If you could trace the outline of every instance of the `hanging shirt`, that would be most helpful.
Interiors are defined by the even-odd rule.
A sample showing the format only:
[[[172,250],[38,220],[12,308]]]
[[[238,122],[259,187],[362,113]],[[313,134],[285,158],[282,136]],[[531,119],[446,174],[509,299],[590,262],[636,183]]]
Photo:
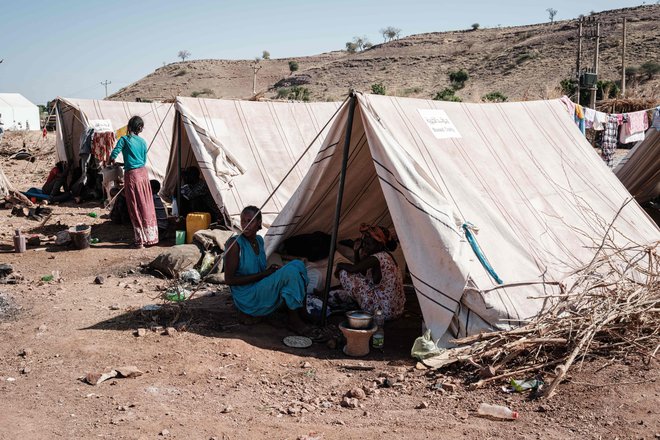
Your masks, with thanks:
[[[603,134],[601,147],[602,151],[602,158],[610,168],[613,164],[612,161],[615,149],[616,149],[617,144],[618,124],[619,126],[618,117],[620,115],[608,115],[607,123],[605,125],[605,129]]]
[[[590,129],[594,128],[594,122],[596,114],[596,110],[589,108],[584,108],[584,112],[585,126]]]
[[[115,143],[115,139],[114,132],[97,132],[95,131],[92,138],[91,147],[91,154],[97,159],[98,163],[102,165],[106,163],[109,159]]]
[[[136,135],[131,134],[126,136],[122,136],[117,143],[110,156],[112,160],[116,159],[120,152],[123,154],[125,171],[144,167],[146,163],[147,145],[144,139]]]

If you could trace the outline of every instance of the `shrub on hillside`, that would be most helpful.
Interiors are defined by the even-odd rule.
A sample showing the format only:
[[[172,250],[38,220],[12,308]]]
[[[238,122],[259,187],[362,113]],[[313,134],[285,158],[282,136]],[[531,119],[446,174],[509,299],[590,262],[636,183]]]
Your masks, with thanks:
[[[494,91],[496,92],[491,92],[487,94],[482,97],[482,101],[489,102],[504,102],[508,100],[508,97],[501,92],[499,91]]]
[[[461,69],[457,71],[449,71],[449,78],[452,86],[456,91],[464,87],[465,83],[469,78],[469,76],[467,72]]]
[[[382,95],[386,95],[386,90],[385,86],[381,83],[376,83],[371,85],[371,90],[373,94]]]
[[[446,88],[441,91],[437,93],[433,99],[436,100],[442,101],[461,102],[461,98],[455,95],[455,90],[451,88]]]

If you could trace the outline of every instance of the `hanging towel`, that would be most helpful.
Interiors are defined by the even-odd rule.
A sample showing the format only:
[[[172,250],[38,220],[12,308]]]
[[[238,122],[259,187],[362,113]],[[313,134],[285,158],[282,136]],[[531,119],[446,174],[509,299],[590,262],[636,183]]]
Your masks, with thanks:
[[[608,115],[605,113],[596,110],[595,114],[593,126],[594,130],[600,131],[605,129],[605,123],[606,125],[608,119]]]
[[[585,123],[586,127],[590,129],[594,128],[594,123],[596,115],[596,111],[594,109],[588,108],[584,108]]]
[[[644,140],[645,136],[645,131],[648,127],[648,121],[645,111],[636,112],[625,114],[625,121],[622,126],[620,134],[620,143],[627,144]]]
[[[565,95],[560,98],[560,99],[564,104],[566,107],[569,114],[569,115],[574,116],[575,114],[575,103],[574,103]]]
[[[659,106],[655,109],[653,117],[653,121],[652,125],[656,130],[660,130],[660,106]]]
[[[109,159],[115,143],[115,135],[113,131],[99,133],[94,131],[91,147],[91,153],[97,160],[101,165],[105,164]]]

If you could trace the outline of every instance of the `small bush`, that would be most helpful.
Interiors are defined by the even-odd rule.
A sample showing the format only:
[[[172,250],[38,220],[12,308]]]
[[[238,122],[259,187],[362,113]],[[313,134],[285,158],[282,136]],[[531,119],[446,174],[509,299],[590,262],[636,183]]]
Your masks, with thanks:
[[[385,86],[381,83],[376,83],[371,85],[371,90],[373,94],[382,95],[386,95],[386,90]]]
[[[310,92],[308,88],[298,86],[294,86],[289,88],[284,87],[277,90],[277,99],[283,99],[303,101],[308,102],[310,99]]]
[[[290,93],[290,89],[285,87],[277,90],[277,98],[280,99],[288,99],[289,93]]]
[[[356,52],[358,48],[358,46],[356,43],[352,42],[348,42],[345,44],[346,50],[347,52],[352,54]]]
[[[597,89],[597,94],[596,99],[599,100],[614,98],[618,96],[620,92],[620,87],[614,81],[606,80],[599,80],[596,85]]]
[[[563,94],[570,97],[575,95],[577,91],[577,81],[574,79],[572,79],[567,78],[560,81],[560,87]]]
[[[262,59],[267,60],[269,60],[271,56],[269,51],[265,50],[262,53]]]
[[[532,52],[528,52],[521,54],[516,60],[516,64],[519,65],[525,62],[526,61],[531,60],[537,57],[537,54]]]
[[[647,76],[647,79],[652,79],[656,74],[660,73],[660,63],[653,61],[648,61],[644,63],[639,67],[639,72]]]
[[[480,28],[480,24],[478,23],[473,23],[471,26],[472,30],[475,31],[479,29]]]
[[[402,96],[408,96],[412,94],[417,94],[421,93],[423,89],[420,87],[416,86],[416,87],[402,89],[404,90],[401,92]]]
[[[175,77],[179,77],[184,75],[188,72],[187,71],[186,69],[179,69],[174,75]]]
[[[497,91],[486,94],[482,98],[482,100],[486,102],[504,102],[508,100],[508,97],[501,92]]]
[[[449,77],[452,87],[456,90],[460,89],[464,87],[465,83],[469,78],[469,76],[467,72],[461,69],[457,71],[452,71],[449,73]]]
[[[441,91],[437,93],[433,99],[436,100],[442,101],[461,102],[461,98],[455,95],[455,90],[451,88],[446,88]]]

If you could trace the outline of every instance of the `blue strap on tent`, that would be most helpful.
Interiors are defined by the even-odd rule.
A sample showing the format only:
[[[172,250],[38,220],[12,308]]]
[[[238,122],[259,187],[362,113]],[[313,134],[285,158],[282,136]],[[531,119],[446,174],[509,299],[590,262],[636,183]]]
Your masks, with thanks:
[[[470,229],[473,225],[467,222],[462,225],[468,241],[473,251],[483,266],[492,278],[499,284],[503,284],[503,282],[494,270],[488,261],[480,248],[475,238]]]

